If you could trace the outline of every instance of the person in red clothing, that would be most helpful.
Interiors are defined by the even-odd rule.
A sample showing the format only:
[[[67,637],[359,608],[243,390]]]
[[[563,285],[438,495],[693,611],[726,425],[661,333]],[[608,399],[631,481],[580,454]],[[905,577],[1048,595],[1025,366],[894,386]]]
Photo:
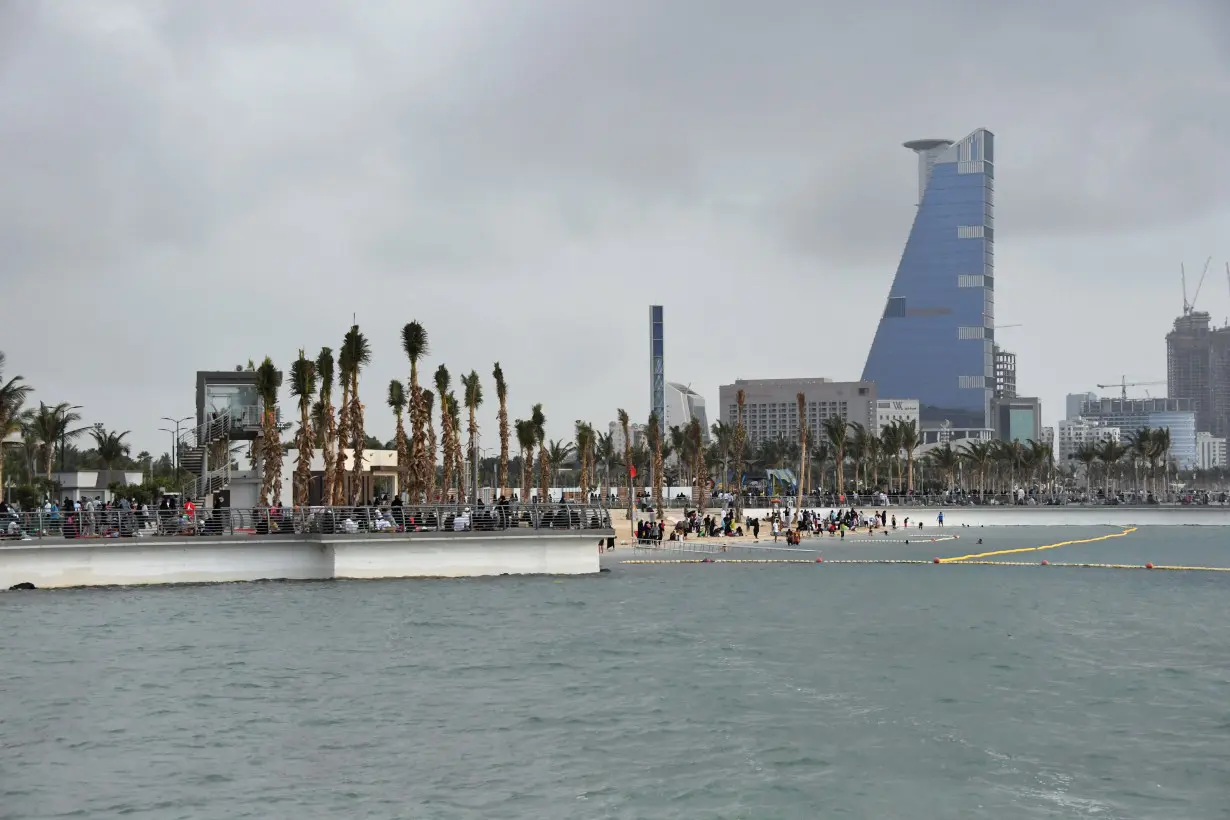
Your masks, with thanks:
[[[195,523],[195,512],[196,508],[191,499],[185,500],[184,509],[185,513],[188,517],[190,522]]]

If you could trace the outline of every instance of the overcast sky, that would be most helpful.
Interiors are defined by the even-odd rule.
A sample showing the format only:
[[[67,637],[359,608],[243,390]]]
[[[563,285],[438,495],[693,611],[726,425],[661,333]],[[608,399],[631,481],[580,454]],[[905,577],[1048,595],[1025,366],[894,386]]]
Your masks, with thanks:
[[[270,357],[286,368],[301,347],[337,346],[355,313],[375,352],[362,383],[370,433],[387,438],[394,424],[382,401],[390,378],[407,376],[398,331],[411,318],[426,323],[433,347],[428,371],[444,360],[456,376],[474,367],[488,381],[484,444],[495,443],[492,362],[504,365],[514,418],[543,401],[551,438],[570,438],[574,418],[605,426],[622,406],[637,418],[648,414],[647,304],[665,304],[667,378],[691,384],[715,406],[718,385],[738,377],[859,377],[915,209],[917,161],[900,143],[918,137],[958,138],[980,126],[996,132],[997,319],[1001,342],[1018,354],[1019,392],[1041,396],[1047,424],[1062,416],[1064,394],[1119,380],[1165,380],[1164,333],[1183,305],[1178,266],[1215,262],[1197,303],[1221,324],[1230,313],[1230,244],[1230,5],[1222,0],[1036,0],[1032,2],[748,0],[525,0],[82,2],[0,1],[0,348],[45,401],[83,404],[86,421],[131,431],[136,449],[167,450],[158,418],[194,413],[194,373]]]

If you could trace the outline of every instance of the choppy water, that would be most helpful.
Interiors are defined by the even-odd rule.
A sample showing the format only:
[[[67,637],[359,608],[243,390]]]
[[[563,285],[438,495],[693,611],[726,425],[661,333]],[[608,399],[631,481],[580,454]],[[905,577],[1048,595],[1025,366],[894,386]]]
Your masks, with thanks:
[[[595,578],[468,581],[311,583],[0,594],[0,817],[273,818],[1042,818],[1230,818],[1230,575],[996,567],[760,565],[616,566]],[[1159,527],[1119,539],[1052,550],[1049,559],[1230,565],[1230,531]],[[956,544],[824,544],[826,557],[925,557],[963,553],[977,535],[994,549],[1068,541],[1077,530],[968,531]]]

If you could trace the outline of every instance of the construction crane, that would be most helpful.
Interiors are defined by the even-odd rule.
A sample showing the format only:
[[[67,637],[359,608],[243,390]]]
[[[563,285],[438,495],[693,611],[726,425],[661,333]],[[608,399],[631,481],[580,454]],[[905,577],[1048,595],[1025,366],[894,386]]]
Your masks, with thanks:
[[[1126,376],[1123,376],[1120,383],[1114,384],[1097,384],[1096,386],[1101,389],[1107,389],[1117,387],[1121,387],[1121,397],[1125,402],[1127,399],[1127,387],[1137,387],[1163,385],[1168,383],[1165,381],[1158,381],[1126,382]]]
[[[1206,262],[1191,301],[1190,303],[1187,298],[1185,266],[1181,264],[1181,277],[1183,285],[1183,315],[1186,316],[1190,315],[1194,309],[1196,301],[1212,260],[1211,255]],[[1230,274],[1230,268],[1227,273]]]

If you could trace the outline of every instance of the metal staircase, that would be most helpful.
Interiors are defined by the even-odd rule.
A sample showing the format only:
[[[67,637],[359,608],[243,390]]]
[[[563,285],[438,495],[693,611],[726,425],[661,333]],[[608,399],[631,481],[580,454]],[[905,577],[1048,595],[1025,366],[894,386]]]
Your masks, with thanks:
[[[177,442],[179,467],[191,476],[185,483],[182,489],[183,497],[199,501],[228,486],[231,478],[231,441],[234,434],[241,433],[250,434],[260,426],[260,406],[233,408],[229,413],[217,414],[200,425],[182,433]]]

